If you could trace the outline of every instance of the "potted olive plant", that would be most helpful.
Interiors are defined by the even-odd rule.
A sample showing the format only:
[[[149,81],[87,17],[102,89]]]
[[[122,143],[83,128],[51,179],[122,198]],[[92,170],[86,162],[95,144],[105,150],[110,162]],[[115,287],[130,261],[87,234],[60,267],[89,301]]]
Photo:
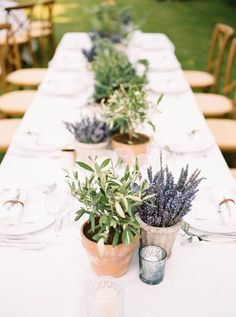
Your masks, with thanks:
[[[145,123],[147,123],[152,126],[153,129],[156,129],[152,123],[148,118],[148,113],[150,109],[151,105],[147,100],[147,93],[144,88],[140,88],[136,86],[130,86],[127,90],[122,85],[120,89],[115,91],[108,100],[103,102],[102,104],[107,121],[110,127],[114,129],[116,128],[118,132],[112,136],[112,146],[114,149],[120,147],[128,147],[137,155],[145,152],[148,144],[150,140],[149,136],[137,132],[137,129]],[[158,103],[161,102],[159,98]]]
[[[65,125],[69,132],[73,133],[75,140],[75,147],[78,157],[82,158],[87,158],[91,154],[91,150],[95,150],[102,149],[106,148],[109,142],[110,132],[108,125],[105,121],[96,117],[88,118],[90,117],[86,116],[81,119],[81,121],[72,123],[73,122],[65,122]]]
[[[143,194],[147,188],[147,182],[141,180],[138,187],[136,183],[140,179],[140,174],[137,162],[134,165],[133,169],[127,168],[120,177],[116,173],[116,167],[110,159],[105,160],[99,164],[97,159],[90,158],[91,164],[89,165],[83,162],[78,162],[79,166],[87,171],[89,174],[83,182],[79,180],[79,173],[74,172],[72,176],[68,176],[71,193],[81,204],[81,208],[77,212],[76,221],[80,219],[83,215],[87,215],[87,219],[81,227],[81,235],[82,243],[88,254],[92,268],[96,274],[101,275],[121,276],[127,272],[133,253],[137,245],[139,238],[139,226],[134,213],[134,209],[139,207],[144,198]]]
[[[171,253],[174,241],[177,234],[181,227],[183,217],[191,210],[192,204],[198,190],[197,188],[203,178],[199,178],[200,171],[196,169],[191,176],[188,176],[188,165],[184,168],[182,168],[178,181],[175,182],[174,177],[167,167],[166,168],[162,168],[154,175],[153,175],[151,166],[148,170],[148,176],[149,186],[146,192],[147,195],[151,195],[149,199],[143,202],[136,216],[141,228],[141,245],[157,245],[163,247],[169,256]]]
[[[92,69],[95,75],[95,89],[94,98],[96,102],[101,102],[102,98],[108,100],[112,93],[122,85],[127,89],[131,85],[135,85],[141,88],[147,83],[146,75],[148,67],[148,62],[145,60],[140,60],[136,63],[143,65],[143,71],[141,75],[138,75],[136,70],[135,65],[132,65],[127,56],[123,55],[124,54],[118,52],[112,47],[107,46],[105,49],[98,48],[96,52],[96,56],[92,63]]]

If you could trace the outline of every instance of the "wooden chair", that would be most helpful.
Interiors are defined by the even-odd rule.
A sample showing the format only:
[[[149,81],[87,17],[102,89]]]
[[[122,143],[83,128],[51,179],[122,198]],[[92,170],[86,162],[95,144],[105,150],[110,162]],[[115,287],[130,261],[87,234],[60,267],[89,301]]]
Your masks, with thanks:
[[[221,150],[225,152],[229,152],[233,153],[236,152],[236,120],[228,119],[207,119],[208,125],[216,139],[217,142]],[[229,60],[227,64],[225,79],[224,90],[225,95],[229,93],[234,93],[234,108],[236,104],[236,79],[231,80],[231,73],[233,62],[235,58],[236,52],[236,40],[234,40],[231,47],[229,55]]]
[[[213,92],[217,92],[218,90],[219,79],[221,72],[223,59],[226,48],[229,41],[232,36],[233,36],[234,32],[233,28],[225,24],[217,23],[215,27],[212,35],[208,57],[207,72],[194,70],[189,70],[185,71],[185,75],[189,83],[192,88],[198,88],[206,90],[212,88]]]
[[[5,7],[6,17],[6,22],[10,24],[14,22],[14,30],[12,27],[11,32],[11,37],[10,42],[7,43],[10,45],[15,45],[17,50],[17,54],[16,58],[18,58],[18,62],[21,68],[21,56],[20,51],[23,46],[28,48],[28,52],[31,59],[32,65],[35,66],[36,64],[36,60],[32,46],[32,40],[30,36],[29,27],[30,22],[32,19],[34,4],[22,4],[17,5],[8,7]],[[25,15],[25,19],[23,20],[19,20],[18,15],[19,10],[20,11],[24,11]],[[5,41],[3,37],[2,42],[2,43]]]
[[[236,168],[231,168],[230,170],[232,174],[232,175],[236,180]]]
[[[236,152],[236,120],[226,119],[207,119],[207,123],[215,138],[218,145],[223,152],[234,153]]]
[[[23,115],[29,106],[32,102],[35,96],[36,92],[35,90],[25,90],[23,91],[14,91],[6,93],[0,96],[0,112],[6,116],[14,116]],[[7,91],[8,87],[5,79],[7,75],[8,68],[13,64],[17,67],[17,62],[14,58],[14,51],[11,50],[16,46],[11,45],[9,50],[8,40],[0,46],[0,67],[1,71],[0,76],[0,86],[2,90]],[[8,39],[9,30],[12,28],[9,24],[0,24],[0,31],[5,30],[6,32],[6,38]]]
[[[230,95],[234,89],[236,84],[236,80],[231,80],[231,76],[232,70],[234,64],[236,53],[236,38],[232,41],[228,57],[225,74],[222,95],[218,94],[208,93],[196,93],[194,94],[197,100],[198,104],[202,111],[205,116],[209,118],[216,117],[223,117],[228,114],[232,114],[234,111],[234,103],[230,96]]]
[[[48,42],[51,48],[51,56],[54,52],[56,47],[55,42],[54,32],[53,21],[53,10],[55,2],[55,0],[46,0],[39,2],[35,8],[36,9],[36,13],[39,12],[40,19],[32,20],[30,23],[30,34],[31,38],[38,40],[39,45],[41,52],[42,58],[44,59],[44,63],[48,63],[48,60],[45,60],[45,53],[47,45],[46,46],[45,40],[48,40]]]
[[[6,152],[8,148],[11,143],[13,136],[15,133],[18,127],[21,122],[21,119],[1,119],[0,122],[0,152]]]
[[[11,85],[22,88],[31,87],[36,88],[42,81],[46,73],[47,68],[30,68],[20,69],[19,59],[17,56],[18,49],[14,42],[14,37],[12,37],[11,26],[8,24],[4,24],[2,29],[5,29],[7,33],[6,40],[0,47],[3,52],[0,57],[0,62],[2,66],[2,73],[1,75],[3,84],[3,89],[7,90],[6,89],[6,84]]]

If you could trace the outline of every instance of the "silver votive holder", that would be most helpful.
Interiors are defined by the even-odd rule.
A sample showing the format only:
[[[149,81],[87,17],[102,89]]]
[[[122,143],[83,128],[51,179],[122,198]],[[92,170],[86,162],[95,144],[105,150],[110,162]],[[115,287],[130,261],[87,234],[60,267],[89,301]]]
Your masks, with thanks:
[[[165,265],[167,256],[167,252],[162,248],[158,246],[146,246],[139,249],[139,278],[145,283],[150,285],[154,285],[158,284],[162,281],[164,277]]]

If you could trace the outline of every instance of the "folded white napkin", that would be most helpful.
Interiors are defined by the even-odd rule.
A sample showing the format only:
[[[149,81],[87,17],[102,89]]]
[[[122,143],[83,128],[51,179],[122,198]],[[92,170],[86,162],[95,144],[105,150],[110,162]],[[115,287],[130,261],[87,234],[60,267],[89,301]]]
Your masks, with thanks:
[[[19,224],[23,215],[25,201],[26,199],[26,192],[23,190],[17,189],[13,189],[15,190],[3,191],[1,195],[1,199],[0,204],[1,202],[0,213],[0,225],[8,226],[17,225]]]

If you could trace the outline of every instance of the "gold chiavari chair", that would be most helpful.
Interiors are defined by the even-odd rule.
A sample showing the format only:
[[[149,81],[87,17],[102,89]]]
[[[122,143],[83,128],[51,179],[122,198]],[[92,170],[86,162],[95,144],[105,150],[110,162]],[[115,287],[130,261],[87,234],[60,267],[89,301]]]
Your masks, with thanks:
[[[0,112],[6,117],[19,116],[23,115],[29,106],[32,102],[35,96],[36,92],[35,90],[26,90],[6,92],[10,89],[5,80],[9,71],[13,64],[13,66],[17,67],[17,61],[14,57],[15,49],[14,51],[15,46],[13,41],[9,46],[8,41],[10,37],[9,35],[12,27],[8,24],[0,24],[0,31],[5,31],[6,36],[6,40],[4,44],[0,45],[0,79],[1,89],[7,93],[0,95]]]
[[[234,111],[234,101],[230,98],[231,94],[235,87],[235,80],[234,82],[231,75],[232,73],[232,69],[234,64],[236,48],[236,39],[234,39],[231,44],[228,56],[225,73],[223,86],[222,93],[224,94],[204,93],[196,93],[194,94],[200,108],[205,116],[205,117],[212,118],[223,117],[226,115],[230,114],[232,115]]]
[[[207,92],[211,87],[213,92],[218,92],[219,79],[220,77],[222,67],[223,59],[227,45],[231,37],[233,36],[234,32],[233,28],[225,24],[217,23],[215,27],[212,35],[208,57],[207,72],[194,70],[187,70],[184,72],[187,79],[189,83],[192,88],[198,88],[203,89]]]

